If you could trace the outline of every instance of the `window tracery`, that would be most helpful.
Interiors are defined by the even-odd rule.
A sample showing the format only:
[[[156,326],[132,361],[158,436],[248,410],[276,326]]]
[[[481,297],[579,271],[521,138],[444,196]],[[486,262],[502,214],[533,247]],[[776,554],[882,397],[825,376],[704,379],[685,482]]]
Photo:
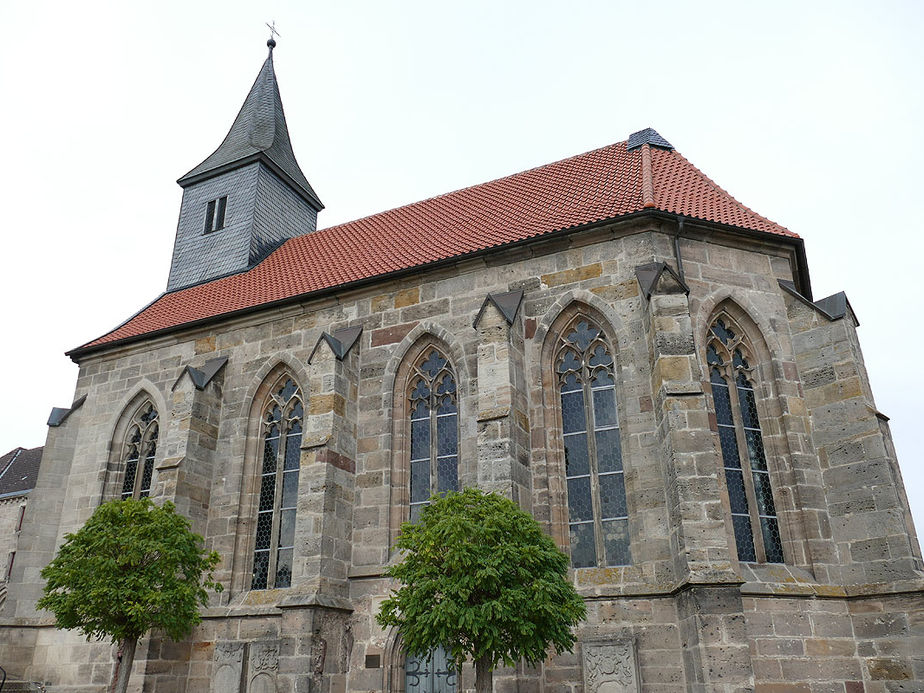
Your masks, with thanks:
[[[279,386],[274,388],[262,415],[262,433],[263,447],[260,474],[260,491],[256,526],[251,589],[283,588],[291,586],[294,546],[296,510],[303,420],[303,404],[299,388],[291,378],[284,377]]]
[[[729,316],[722,314],[713,322],[708,335],[706,359],[709,372],[734,535],[739,561],[779,563],[784,562],[781,537],[759,419],[753,379],[753,356],[742,331]],[[742,457],[741,449],[748,453]]]
[[[458,490],[458,403],[456,379],[451,364],[438,350],[431,348],[425,350],[423,355],[414,366],[408,394],[410,418],[410,522],[417,522],[422,509],[432,494]]]
[[[124,449],[124,470],[122,487],[120,495],[121,500],[129,498],[144,498],[150,496],[159,427],[157,408],[150,401],[146,401],[135,411],[129,424]]]
[[[615,390],[614,358],[602,330],[587,317],[577,315],[562,332],[554,362],[560,396],[572,567],[629,565],[631,561],[627,506]]]

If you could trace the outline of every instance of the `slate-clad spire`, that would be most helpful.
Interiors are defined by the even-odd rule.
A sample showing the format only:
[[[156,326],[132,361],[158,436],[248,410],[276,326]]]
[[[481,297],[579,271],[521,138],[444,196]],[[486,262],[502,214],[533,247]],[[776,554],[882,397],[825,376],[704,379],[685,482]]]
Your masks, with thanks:
[[[240,111],[225,139],[214,153],[177,181],[183,188],[222,173],[262,159],[273,171],[296,189],[318,212],[324,207],[298,165],[292,149],[273,63],[273,48],[276,42],[271,39],[269,43],[269,54]]]
[[[285,241],[316,231],[317,215],[323,206],[296,161],[291,145],[273,64],[274,40],[269,40],[270,52],[230,130],[217,150],[198,166],[179,179],[183,194],[167,290],[172,291],[247,270],[257,265]]]

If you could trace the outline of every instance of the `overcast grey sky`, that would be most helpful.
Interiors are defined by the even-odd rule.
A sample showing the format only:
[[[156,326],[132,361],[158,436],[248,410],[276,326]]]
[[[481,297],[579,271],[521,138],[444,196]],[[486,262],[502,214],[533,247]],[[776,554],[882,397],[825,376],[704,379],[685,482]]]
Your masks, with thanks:
[[[0,452],[43,444],[49,409],[72,402],[77,369],[62,353],[104,333],[160,294],[165,287],[181,194],[175,180],[214,151],[229,127],[265,57],[266,22],[274,19],[281,34],[274,58],[295,152],[306,175],[326,206],[318,221],[326,226],[614,143],[649,125],[740,201],[805,238],[816,299],[844,289],[861,322],[860,335],[879,410],[888,414],[918,526],[924,525],[924,427],[919,418],[921,378],[913,356],[924,341],[924,302],[920,293],[924,140],[924,2],[482,2],[203,2],[111,3],[34,1],[0,3],[0,128],[4,141],[0,183],[2,212]]]

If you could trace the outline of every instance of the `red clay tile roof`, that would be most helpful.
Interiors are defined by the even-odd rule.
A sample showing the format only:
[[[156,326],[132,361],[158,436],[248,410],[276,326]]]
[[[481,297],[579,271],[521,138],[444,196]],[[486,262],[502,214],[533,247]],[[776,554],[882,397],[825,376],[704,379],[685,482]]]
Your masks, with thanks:
[[[209,318],[398,271],[644,210],[642,194],[642,149],[627,150],[627,142],[621,142],[557,162],[291,239],[251,270],[163,295],[115,330],[74,350],[73,354],[88,349]],[[794,238],[799,236],[761,216],[735,200],[676,151],[650,147],[654,209],[741,228]]]

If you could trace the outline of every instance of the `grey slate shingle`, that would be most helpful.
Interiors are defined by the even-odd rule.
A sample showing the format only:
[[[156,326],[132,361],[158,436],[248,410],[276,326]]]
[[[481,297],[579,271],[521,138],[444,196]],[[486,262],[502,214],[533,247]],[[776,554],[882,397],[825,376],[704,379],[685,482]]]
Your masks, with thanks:
[[[17,447],[0,458],[0,497],[18,495],[24,495],[35,487],[43,452],[43,447],[28,449]]]

